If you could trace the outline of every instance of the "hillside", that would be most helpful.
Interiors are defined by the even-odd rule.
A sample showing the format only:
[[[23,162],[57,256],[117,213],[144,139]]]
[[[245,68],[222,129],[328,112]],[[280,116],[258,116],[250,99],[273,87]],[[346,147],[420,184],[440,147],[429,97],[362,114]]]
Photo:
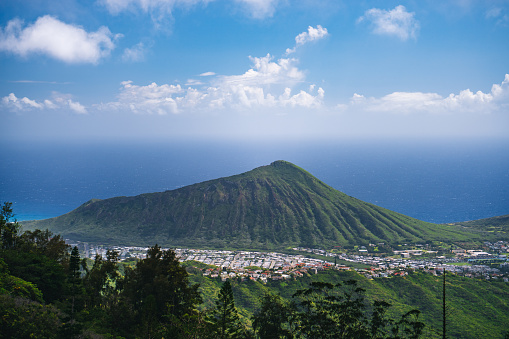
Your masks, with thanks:
[[[459,225],[467,229],[477,230],[495,234],[506,237],[509,233],[509,215],[502,215],[504,216],[499,216],[488,218],[470,221],[460,222],[454,224]]]
[[[328,186],[304,170],[286,161],[278,161],[239,175],[208,181],[165,192],[144,194],[132,197],[118,197],[102,200],[91,200],[67,214],[54,218],[39,221],[23,222],[24,227],[30,229],[37,228],[49,230],[75,240],[128,245],[154,245],[220,248],[273,249],[297,245],[315,247],[366,244],[370,242],[398,243],[403,242],[422,242],[430,240],[463,240],[475,237],[467,231],[455,225],[438,225],[425,222],[358,200]]]
[[[413,308],[421,310],[421,320],[426,324],[425,337],[436,338],[441,338],[442,314],[442,277],[425,273],[415,272],[403,277],[381,278],[369,280],[354,271],[343,271],[327,270],[315,275],[307,275],[296,280],[280,281],[270,281],[266,284],[256,281],[232,281],[235,298],[235,302],[246,322],[260,307],[260,298],[265,293],[279,294],[287,300],[292,300],[292,295],[299,289],[306,288],[311,281],[321,281],[335,284],[351,279],[359,281],[360,286],[366,290],[366,295],[369,300],[382,299],[389,302],[394,306],[391,310],[395,315],[403,313]],[[509,306],[507,302],[509,295],[509,284],[499,281],[485,281],[452,275],[448,275],[446,281],[447,301],[449,313],[448,318],[448,333],[450,338],[502,338],[508,329],[506,325],[509,321]],[[191,274],[191,280],[200,283],[200,290],[205,300],[214,300],[221,285],[221,280],[204,277],[199,273]]]

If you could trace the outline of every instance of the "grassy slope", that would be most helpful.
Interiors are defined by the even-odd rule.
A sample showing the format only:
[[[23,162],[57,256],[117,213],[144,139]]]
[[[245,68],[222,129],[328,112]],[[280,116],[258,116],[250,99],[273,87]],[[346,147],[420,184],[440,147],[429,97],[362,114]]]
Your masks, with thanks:
[[[441,332],[442,282],[441,277],[437,277],[427,274],[415,273],[405,277],[382,278],[373,280],[368,280],[352,271],[343,272],[327,271],[314,275],[306,276],[294,281],[276,282],[270,281],[265,285],[258,282],[232,282],[236,304],[245,320],[249,323],[249,318],[259,306],[259,297],[268,291],[281,294],[284,298],[291,299],[291,295],[299,289],[305,288],[312,281],[325,281],[335,283],[353,278],[359,281],[361,286],[365,288],[369,299],[383,299],[393,304],[392,316],[396,318],[405,312],[413,308],[421,310],[421,320],[427,324],[427,334],[432,337],[438,337]],[[500,282],[490,282],[454,276],[447,276],[446,288],[449,311],[448,335],[452,338],[502,338],[509,320],[509,284]],[[206,307],[212,306],[221,285],[220,279],[214,279],[193,275],[192,279],[200,284]]]
[[[459,225],[469,230],[477,230],[487,232],[497,236],[504,239],[509,239],[509,215],[504,215],[495,217],[476,220],[473,221],[459,222],[455,225]]]
[[[206,247],[212,248],[275,249],[298,245],[314,247],[325,247],[341,245],[366,244],[370,242],[419,242],[429,240],[469,240],[480,237],[457,226],[431,224],[411,218],[353,198],[326,185],[301,168],[284,161],[278,161],[266,166],[260,167],[244,174],[209,181],[166,192],[144,194],[133,197],[119,197],[103,200],[90,201],[71,212],[60,217],[39,221],[22,223],[27,228],[47,228],[66,237],[94,242],[141,245],[151,245],[155,243],[171,246]]]

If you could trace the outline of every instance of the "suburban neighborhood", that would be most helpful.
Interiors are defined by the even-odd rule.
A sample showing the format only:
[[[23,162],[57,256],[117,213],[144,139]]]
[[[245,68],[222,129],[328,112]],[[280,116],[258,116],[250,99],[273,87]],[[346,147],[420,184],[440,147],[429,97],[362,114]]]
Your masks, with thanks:
[[[509,262],[506,254],[501,254],[509,252],[509,242],[499,241],[495,243],[485,242],[481,249],[470,250],[454,248],[445,253],[439,253],[428,245],[415,245],[416,249],[393,250],[393,255],[382,255],[378,256],[369,251],[365,246],[357,246],[351,251],[341,252],[336,250],[330,251],[319,249],[297,247],[292,249],[294,254],[274,252],[241,251],[225,250],[210,250],[179,248],[172,248],[181,262],[198,262],[202,264],[202,274],[211,278],[250,280],[258,280],[262,282],[269,280],[277,280],[296,279],[308,273],[315,274],[319,271],[328,269],[345,270],[354,269],[369,279],[378,278],[386,278],[397,275],[405,275],[412,271],[421,271],[440,276],[445,271],[466,277],[490,280],[501,280],[509,283]],[[79,242],[70,244],[78,247],[83,257],[94,259],[96,255],[105,257],[108,250],[114,250],[119,253],[121,261],[134,261],[145,258],[148,247],[114,247],[102,245],[97,245]]]

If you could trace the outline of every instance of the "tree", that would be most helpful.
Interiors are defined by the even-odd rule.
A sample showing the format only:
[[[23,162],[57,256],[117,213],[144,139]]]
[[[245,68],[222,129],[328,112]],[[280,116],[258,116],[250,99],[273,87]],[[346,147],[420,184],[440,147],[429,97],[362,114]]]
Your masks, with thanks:
[[[71,300],[72,298],[71,307],[71,315],[74,319],[75,307],[75,300],[77,292],[77,288],[81,281],[80,264],[80,256],[79,251],[76,245],[71,252],[69,263],[69,276],[68,278],[70,286],[71,291]]]
[[[101,255],[96,255],[92,268],[89,270],[84,259],[82,262],[82,268],[86,273],[83,282],[86,293],[86,300],[85,307],[92,308],[97,306],[108,307],[112,305],[117,289],[116,282],[120,275],[118,271],[118,264],[119,252],[108,249],[105,261]]]
[[[293,297],[298,299],[297,305],[299,309],[298,316],[300,324],[299,330],[306,338],[366,338],[368,335],[368,331],[365,321],[365,302],[363,294],[364,290],[356,286],[356,281],[351,280],[344,283],[346,289],[339,291],[336,288],[343,286],[340,284],[334,285],[330,283],[316,282],[312,282],[308,289],[300,290]]]
[[[15,276],[34,284],[41,290],[45,302],[50,303],[62,298],[67,276],[64,267],[59,263],[43,255],[31,252],[20,251],[16,249],[11,249],[7,250],[3,250],[1,254],[9,269],[11,275]]]
[[[178,323],[183,319],[197,313],[196,308],[197,304],[201,303],[201,298],[198,291],[198,285],[190,285],[185,268],[181,266],[173,250],[162,251],[160,246],[156,245],[147,251],[147,257],[137,263],[134,269],[127,269],[124,278],[116,285],[123,290],[120,295],[121,301],[120,308],[124,310],[123,317],[117,319],[124,329],[128,328],[143,337],[151,337],[157,333],[163,332],[170,333],[178,328]]]
[[[242,327],[238,313],[238,312],[235,306],[233,292],[230,281],[228,279],[222,286],[219,292],[215,307],[212,313],[212,322],[214,325],[214,329],[217,338],[223,339],[230,338],[240,338],[242,331]]]
[[[317,282],[312,282],[308,289],[299,290],[293,297],[297,299],[296,308],[298,323],[298,334],[305,338],[418,338],[423,332],[424,324],[418,320],[419,310],[412,310],[403,315],[399,322],[387,317],[386,313],[391,305],[384,301],[375,301],[371,307],[364,297],[364,289],[360,288],[355,280],[350,280],[334,285],[329,283]]]
[[[42,302],[43,300],[42,292],[32,283],[11,275],[5,262],[1,257],[0,260],[0,294],[6,294],[10,295],[14,297],[20,297],[32,300],[33,301]]]
[[[5,202],[0,211],[0,248],[8,249],[16,247],[16,241],[18,237],[18,234],[21,228],[19,224],[15,218],[13,222],[10,220],[15,217],[12,208],[12,202]]]
[[[19,243],[21,250],[38,254],[43,255],[67,267],[69,258],[70,246],[66,244],[64,239],[59,235],[54,235],[50,230],[41,230],[37,229],[33,231],[26,231],[20,236]]]
[[[295,314],[293,307],[283,300],[280,295],[270,294],[265,294],[261,299],[261,309],[253,315],[253,327],[255,331],[261,339],[294,338],[294,334],[295,330],[294,326]]]
[[[53,305],[45,305],[20,297],[14,297],[7,295],[0,295],[0,338],[56,338],[58,329],[61,324],[59,317],[60,313]]]

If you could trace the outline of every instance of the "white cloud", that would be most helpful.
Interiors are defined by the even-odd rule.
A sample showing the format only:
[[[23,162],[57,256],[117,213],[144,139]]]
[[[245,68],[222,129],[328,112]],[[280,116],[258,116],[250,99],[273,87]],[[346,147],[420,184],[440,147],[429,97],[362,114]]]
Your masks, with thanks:
[[[213,76],[217,73],[213,72],[203,72],[205,73],[201,73],[200,76],[206,77],[207,76]]]
[[[122,56],[123,61],[128,62],[139,62],[144,60],[145,58],[145,48],[144,44],[141,42],[131,47],[133,48],[126,48]]]
[[[26,97],[21,98],[17,98],[15,94],[11,93],[7,96],[2,98],[2,102],[5,107],[11,110],[16,111],[29,111],[35,109],[40,110],[44,110],[69,109],[75,113],[82,114],[88,114],[87,109],[83,105],[78,102],[71,100],[69,95],[62,94],[54,92],[52,100],[46,99],[41,102],[37,102],[36,100],[32,100]]]
[[[33,100],[31,100],[26,97],[24,97],[20,99],[16,97],[14,93],[11,93],[7,96],[2,98],[2,102],[7,106],[13,108],[17,110],[29,110],[35,108],[39,108],[37,109],[43,108],[43,105]]]
[[[436,93],[408,92],[395,92],[379,98],[368,98],[355,93],[350,102],[350,107],[357,109],[362,109],[368,111],[394,113],[403,113],[407,114],[424,112],[434,114],[440,114],[447,113],[451,114],[474,113],[485,114],[509,108],[509,74],[506,74],[504,81],[500,84],[494,84],[490,92],[486,93],[481,91],[473,92],[469,89],[463,90],[458,93],[444,97]]]
[[[195,86],[204,85],[204,83],[202,81],[194,79],[188,79],[185,84],[187,86]]]
[[[113,102],[102,106],[101,108],[120,109],[128,109],[136,113],[143,113],[163,115],[169,113],[178,113],[178,107],[177,102],[173,97],[184,92],[180,85],[169,85],[165,84],[160,86],[155,83],[145,86],[141,86],[133,85],[132,81],[125,81],[121,83],[122,87],[117,102]]]
[[[287,55],[296,51],[297,47],[299,47],[309,42],[322,39],[328,36],[328,32],[326,28],[324,28],[320,25],[317,25],[316,29],[311,26],[308,27],[308,31],[307,32],[303,32],[298,35],[297,35],[295,39],[296,43],[295,47],[291,49],[287,49],[286,52]]]
[[[85,107],[78,102],[75,102],[69,99],[67,102],[70,109],[79,114],[87,114],[87,111]]]
[[[296,95],[291,96],[291,92],[290,88],[286,88],[284,94],[279,97],[280,105],[283,106],[288,106],[295,107],[297,106],[310,108],[313,107],[320,107],[322,103],[324,96],[324,90],[321,88],[318,89],[318,95],[314,96],[309,93],[302,90]]]
[[[257,86],[275,84],[294,84],[303,80],[305,74],[296,67],[298,60],[290,58],[282,58],[275,62],[272,61],[273,57],[269,54],[264,57],[249,57],[253,64],[253,67],[241,75],[224,76],[220,78],[222,85],[233,85],[237,84]]]
[[[415,39],[420,26],[418,21],[415,18],[415,12],[408,12],[404,6],[400,5],[391,10],[385,10],[374,8],[366,11],[364,15],[358,19],[358,23],[367,20],[371,22],[373,26],[373,32],[377,34],[395,36],[406,42],[410,37]]]
[[[234,0],[239,3],[245,6],[247,10],[253,18],[258,19],[263,19],[268,17],[272,17],[274,13],[279,0]]]
[[[108,28],[102,26],[97,32],[86,32],[82,27],[66,24],[51,16],[47,15],[37,19],[35,23],[25,27],[22,21],[18,19],[11,20],[3,30],[0,30],[0,50],[10,52],[22,56],[26,56],[30,54],[45,54],[53,58],[69,63],[96,63],[102,58],[106,57],[115,46],[112,35]]]

